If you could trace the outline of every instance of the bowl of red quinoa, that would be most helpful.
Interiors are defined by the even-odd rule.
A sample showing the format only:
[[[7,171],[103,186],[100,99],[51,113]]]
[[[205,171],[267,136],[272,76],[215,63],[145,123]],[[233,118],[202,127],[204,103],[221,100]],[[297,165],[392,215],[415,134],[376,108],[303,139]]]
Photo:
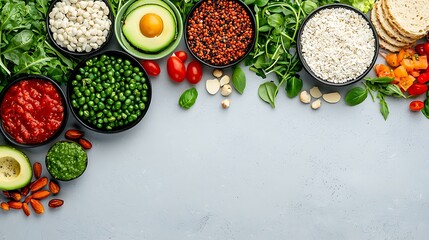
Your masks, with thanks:
[[[226,68],[235,65],[244,59],[250,52],[253,48],[255,42],[256,32],[256,23],[254,15],[247,5],[243,1],[237,0],[202,0],[195,5],[191,10],[186,19],[184,35],[186,45],[191,54],[199,61],[213,68]]]
[[[334,86],[343,86],[351,84],[361,80],[370,72],[376,62],[379,50],[379,44],[376,31],[370,20],[362,13],[356,9],[348,5],[340,4],[331,4],[319,8],[310,13],[304,21],[299,30],[297,40],[297,49],[298,55],[306,71],[315,79],[327,85]]]
[[[0,129],[7,140],[16,145],[23,147],[35,147],[43,145],[58,137],[65,128],[68,118],[67,105],[64,93],[59,85],[54,81],[46,76],[38,75],[24,75],[16,78],[9,83],[3,90],[0,96]]]

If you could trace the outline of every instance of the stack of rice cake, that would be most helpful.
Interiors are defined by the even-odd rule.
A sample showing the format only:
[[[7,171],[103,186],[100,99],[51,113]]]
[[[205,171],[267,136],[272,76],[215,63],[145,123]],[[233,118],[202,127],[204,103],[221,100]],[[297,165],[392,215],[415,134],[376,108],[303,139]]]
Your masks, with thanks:
[[[429,0],[378,0],[373,7],[371,14],[371,20],[377,31],[379,38],[380,47],[381,47],[391,52],[398,52],[402,49],[413,45],[418,40],[427,35],[429,31]]]

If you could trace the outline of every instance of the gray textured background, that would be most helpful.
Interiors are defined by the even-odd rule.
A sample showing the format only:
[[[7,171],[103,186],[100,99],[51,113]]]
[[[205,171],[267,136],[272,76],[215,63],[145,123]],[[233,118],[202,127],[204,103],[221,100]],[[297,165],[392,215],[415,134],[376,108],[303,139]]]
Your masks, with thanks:
[[[191,86],[187,83],[176,84],[167,79],[164,59],[160,62],[162,74],[152,79],[153,97],[149,111],[141,123],[131,130],[113,135],[98,134],[86,131],[88,137],[93,143],[93,149],[89,151],[89,165],[83,176],[76,180],[61,184],[62,191],[58,197],[65,200],[64,207],[57,209],[47,209],[44,215],[26,217],[21,211],[0,212],[0,239],[196,239],[230,240],[235,239],[255,240],[314,239],[427,239],[429,235],[429,160],[427,150],[429,120],[419,113],[410,113],[407,100],[387,99],[391,114],[385,122],[379,112],[379,106],[368,98],[363,104],[353,107],[346,106],[343,100],[333,105],[322,101],[322,107],[316,111],[294,99],[289,99],[280,90],[275,111],[260,100],[256,90],[263,80],[244,68],[247,78],[247,85],[244,95],[233,92],[231,107],[227,111],[221,108],[222,95],[211,96],[206,92],[204,81],[197,85],[199,96],[195,105],[188,112],[179,108],[177,101],[182,92]],[[23,150],[33,162],[43,160],[49,146]],[[303,74],[307,90],[317,83]],[[211,69],[205,68],[203,80],[211,78]],[[350,86],[339,89],[343,97]],[[68,125],[77,126],[76,121],[71,117]],[[334,90],[318,85],[325,92]]]

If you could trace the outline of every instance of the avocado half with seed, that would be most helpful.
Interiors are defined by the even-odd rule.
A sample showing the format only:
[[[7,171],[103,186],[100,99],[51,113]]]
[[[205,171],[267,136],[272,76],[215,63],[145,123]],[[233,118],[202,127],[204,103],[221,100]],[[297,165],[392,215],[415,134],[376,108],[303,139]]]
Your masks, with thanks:
[[[21,188],[25,186],[30,183],[32,176],[32,169],[31,164],[27,156],[22,152],[14,148],[7,146],[0,146],[0,190],[13,190]]]

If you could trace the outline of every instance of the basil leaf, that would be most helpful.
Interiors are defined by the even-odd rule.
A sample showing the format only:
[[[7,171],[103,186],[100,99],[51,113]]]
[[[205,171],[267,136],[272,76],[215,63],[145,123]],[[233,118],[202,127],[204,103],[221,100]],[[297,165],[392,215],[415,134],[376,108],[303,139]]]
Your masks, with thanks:
[[[244,2],[246,5],[250,5],[254,3],[256,1],[254,0],[244,0]]]
[[[389,111],[388,106],[385,100],[383,95],[379,93],[378,93],[377,97],[379,98],[380,102],[380,112],[385,120],[387,120],[388,114],[389,116]]]
[[[422,110],[423,115],[427,118],[429,119],[429,98],[427,98],[424,102],[424,108]]]
[[[258,28],[259,32],[268,32],[273,28],[268,25],[265,25]]]
[[[306,0],[305,2],[304,0],[302,7],[305,13],[308,14],[312,12],[312,11],[318,7],[316,3],[308,0]]]
[[[299,78],[294,76],[288,80],[287,79],[286,87],[286,91],[287,95],[289,98],[293,98],[297,96],[301,90],[303,86],[303,81]]]
[[[361,103],[367,98],[368,94],[367,90],[363,88],[359,87],[355,87],[348,91],[345,97],[345,99],[346,103],[350,106],[354,106],[359,104]]]
[[[179,104],[182,108],[187,109],[191,108],[195,103],[197,99],[198,95],[198,93],[195,87],[193,87],[183,92],[179,99]]]
[[[394,79],[395,78],[385,77],[380,77],[378,78],[365,78],[366,81],[368,81],[372,83],[387,83],[385,84],[391,83]]]
[[[284,20],[282,16],[281,15],[281,14],[276,13],[271,15],[270,15],[267,20],[269,25],[272,27],[277,28],[283,25],[284,24]]]
[[[269,103],[273,109],[274,107],[275,109],[275,105],[276,93],[277,87],[275,83],[271,82],[266,82],[262,84],[261,84],[258,89],[258,94],[261,99],[267,103]]]
[[[243,94],[244,91],[246,86],[246,78],[244,73],[242,69],[237,65],[234,68],[232,76],[232,83],[235,89],[238,93]]]
[[[262,7],[268,4],[269,0],[256,0],[255,2],[256,6],[261,7]]]

